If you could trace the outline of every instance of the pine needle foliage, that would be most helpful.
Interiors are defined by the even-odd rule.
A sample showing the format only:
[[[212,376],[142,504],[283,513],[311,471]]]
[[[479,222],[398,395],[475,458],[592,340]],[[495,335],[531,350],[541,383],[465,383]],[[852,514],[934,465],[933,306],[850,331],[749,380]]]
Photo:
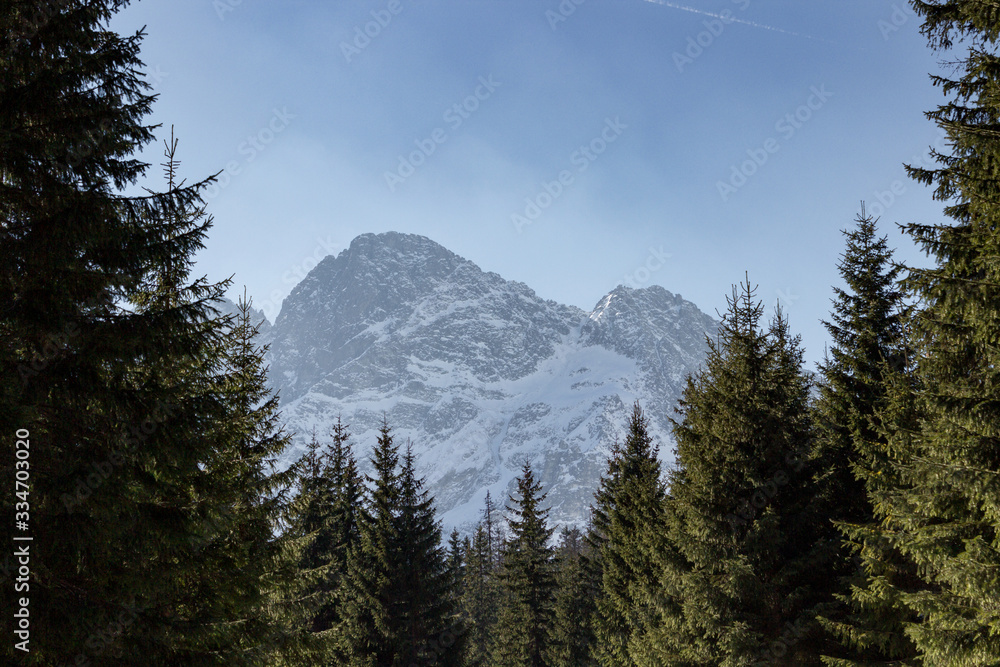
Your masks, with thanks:
[[[817,479],[828,515],[844,536],[842,583],[836,597],[844,604],[831,610],[822,622],[842,644],[825,657],[825,662],[836,667],[916,664],[916,649],[905,633],[905,623],[914,620],[911,612],[899,603],[892,586],[915,578],[916,568],[881,536],[876,508],[883,505],[898,483],[890,453],[891,433],[897,429],[889,414],[894,388],[906,386],[910,377],[908,363],[911,356],[905,341],[907,308],[897,280],[902,268],[893,264],[886,238],[877,236],[877,221],[865,213],[863,205],[854,228],[844,231],[846,247],[838,267],[847,289],[836,288],[830,322],[824,323],[833,341],[827,359],[819,368],[823,378],[814,412],[817,425],[816,448]]]
[[[509,496],[508,513],[509,538],[505,546],[500,574],[502,589],[501,608],[497,634],[494,641],[491,663],[499,667],[540,667],[546,665],[554,619],[553,605],[556,586],[552,547],[548,544],[554,530],[547,525],[548,510],[542,507],[546,497],[534,475],[530,462],[526,461],[517,480],[517,496]]]
[[[597,613],[594,620],[595,654],[600,665],[607,667],[630,667],[635,664],[630,648],[650,622],[643,591],[653,585],[656,575],[653,557],[644,546],[649,533],[661,529],[665,491],[658,458],[658,447],[648,434],[648,420],[636,402],[629,419],[624,444],[615,446],[595,498],[593,514],[594,559],[600,569],[601,587],[596,600]]]
[[[906,230],[934,261],[932,268],[910,270],[905,283],[922,305],[913,322],[918,387],[914,406],[920,417],[917,433],[902,432],[898,438],[900,490],[884,513],[885,537],[916,564],[924,585],[901,590],[902,600],[920,619],[906,628],[926,665],[983,665],[1000,663],[1000,540],[1000,348],[997,344],[1000,318],[1000,249],[997,165],[1000,161],[1000,102],[1000,57],[997,53],[1000,19],[996,3],[980,0],[943,0],[936,2],[910,2],[933,49],[953,54],[951,74],[930,77],[949,100],[925,115],[947,133],[949,154],[935,153],[936,168],[907,167],[912,178],[935,188],[933,196],[944,204],[949,223],[906,225]]]
[[[409,445],[401,458],[387,421],[383,420],[378,440],[370,459],[374,473],[368,480],[370,488],[366,503],[359,515],[359,540],[348,550],[347,569],[340,592],[342,616],[338,638],[339,664],[379,667],[399,667],[413,664],[460,665],[464,642],[464,636],[457,610],[440,529],[434,517],[433,500],[423,488],[423,481],[416,477],[414,456]]]
[[[200,197],[210,179],[187,186],[177,178],[176,141],[168,141],[167,190],[133,197],[124,190],[142,185],[148,166],[134,156],[154,138],[155,127],[143,123],[154,101],[143,78],[139,49],[143,34],[117,35],[107,25],[126,2],[10,1],[0,5],[0,300],[0,425],[7,433],[28,432],[31,451],[32,572],[29,584],[35,631],[24,664],[238,665],[259,662],[266,646],[294,644],[266,611],[270,587],[286,576],[282,542],[271,534],[287,479],[269,466],[287,442],[274,422],[276,405],[264,389],[261,357],[247,323],[219,317],[213,306],[229,286],[189,278],[192,262],[211,224]],[[3,608],[14,609],[13,587],[3,586]],[[14,456],[4,454],[2,469],[14,476]],[[8,642],[2,652],[9,659],[15,649]]]
[[[716,340],[709,339],[709,354],[702,371],[689,379],[673,429],[677,444],[677,470],[671,471],[668,519],[670,548],[664,549],[663,577],[669,588],[658,613],[668,624],[681,627],[681,645],[663,647],[663,652],[682,664],[708,664],[729,667],[765,663],[779,665],[817,665],[820,634],[815,618],[828,598],[828,574],[838,541],[823,538],[814,502],[815,492],[807,456],[814,436],[808,408],[809,382],[801,371],[802,351],[779,310],[766,329],[761,326],[762,307],[748,282],[734,290]]]

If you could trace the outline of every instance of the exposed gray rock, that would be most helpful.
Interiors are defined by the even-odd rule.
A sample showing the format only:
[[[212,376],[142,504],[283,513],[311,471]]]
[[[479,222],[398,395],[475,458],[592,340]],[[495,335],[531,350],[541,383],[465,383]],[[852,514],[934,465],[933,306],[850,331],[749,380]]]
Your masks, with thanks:
[[[531,460],[547,490],[553,523],[583,525],[611,444],[622,436],[632,401],[639,400],[651,418],[654,437],[664,446],[660,456],[669,463],[668,420],[688,374],[697,368],[705,355],[705,335],[716,331],[716,320],[659,286],[640,289],[619,287],[600,300],[592,312],[542,299],[522,283],[504,280],[422,236],[389,233],[361,235],[337,256],[323,259],[289,295],[268,335],[271,384],[280,392],[284,419],[296,435],[287,463],[300,454],[313,428],[322,437],[339,414],[349,426],[363,467],[384,415],[401,443],[410,438],[445,527],[469,528],[477,516],[487,489],[501,502],[526,457]]]

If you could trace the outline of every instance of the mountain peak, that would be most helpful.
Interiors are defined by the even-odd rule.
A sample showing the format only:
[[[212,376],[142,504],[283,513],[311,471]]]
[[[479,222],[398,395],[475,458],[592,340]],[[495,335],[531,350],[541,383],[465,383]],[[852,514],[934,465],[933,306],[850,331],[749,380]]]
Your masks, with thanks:
[[[320,262],[285,300],[271,336],[271,384],[280,391],[284,419],[295,432],[296,452],[314,428],[324,434],[339,415],[350,425],[363,462],[385,414],[399,439],[413,440],[419,465],[447,526],[464,526],[476,516],[486,489],[503,498],[526,456],[536,461],[556,522],[582,525],[612,442],[623,433],[631,404],[638,399],[653,417],[655,436],[667,446],[669,406],[679,397],[685,379],[703,360],[706,333],[716,327],[714,320],[661,287],[632,288],[620,286],[604,297],[591,313],[540,298],[526,285],[489,273],[424,236],[391,232],[360,235],[343,251]]]
[[[372,233],[363,234],[353,239],[349,247],[340,253],[377,260],[382,260],[391,257],[405,264],[421,264],[431,260],[452,260],[465,261],[439,244],[424,236],[390,231],[378,234]]]
[[[340,314],[356,321],[380,311],[389,312],[433,289],[460,268],[479,270],[471,263],[424,236],[394,232],[386,232],[379,234],[367,233],[354,238],[348,247],[336,256],[328,256],[318,263],[292,291],[284,303],[275,324],[282,322],[285,318],[301,316],[296,310],[321,295],[336,296],[335,303],[342,308]]]

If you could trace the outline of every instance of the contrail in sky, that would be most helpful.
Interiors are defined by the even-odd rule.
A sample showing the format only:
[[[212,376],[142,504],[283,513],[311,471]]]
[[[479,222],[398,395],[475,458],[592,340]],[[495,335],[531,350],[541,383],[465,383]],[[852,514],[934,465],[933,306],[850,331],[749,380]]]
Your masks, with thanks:
[[[646,2],[715,18],[728,22],[739,23],[753,27],[819,41],[830,43],[835,43],[827,40],[755,22],[737,18],[731,14],[727,16],[690,7],[673,3],[666,0],[643,0]]]

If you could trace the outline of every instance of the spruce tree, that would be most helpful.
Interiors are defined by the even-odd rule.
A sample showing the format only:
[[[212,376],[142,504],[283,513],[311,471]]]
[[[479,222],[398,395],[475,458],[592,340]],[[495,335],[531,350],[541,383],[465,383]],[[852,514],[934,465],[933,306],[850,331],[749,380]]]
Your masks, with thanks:
[[[501,517],[501,513],[496,502],[492,499],[490,491],[487,489],[482,512],[482,522],[487,538],[488,559],[494,569],[499,567],[501,555],[505,538],[504,528]]]
[[[267,349],[256,344],[259,325],[252,324],[251,303],[244,298],[240,300],[228,339],[226,359],[228,372],[222,376],[227,417],[207,431],[216,439],[217,451],[203,463],[203,473],[193,479],[205,498],[198,504],[214,518],[215,535],[204,545],[205,567],[187,592],[190,611],[200,607],[214,640],[184,664],[306,664],[326,655],[326,640],[312,636],[303,624],[308,618],[298,600],[275,614],[287,591],[303,588],[311,573],[303,572],[294,554],[293,536],[275,532],[287,504],[287,496],[297,471],[276,472],[278,459],[290,441],[279,425],[278,399],[268,388],[264,357]],[[188,611],[187,623],[194,625],[194,614]]]
[[[284,532],[297,539],[297,564],[304,577],[309,579],[306,589],[300,593],[310,599],[313,607],[307,623],[312,632],[330,635],[340,622],[338,591],[347,568],[347,552],[358,540],[357,512],[363,495],[363,486],[353,454],[348,427],[338,418],[331,431],[331,439],[325,447],[321,446],[314,433],[297,467],[299,477],[298,492],[290,507]]]
[[[456,527],[450,532],[446,556],[446,567],[449,581],[450,601],[453,612],[456,616],[462,618],[461,602],[465,577],[466,560],[470,543],[469,537],[463,538]]]
[[[593,515],[593,534],[599,537],[595,544],[595,557],[601,572],[601,590],[596,600],[597,612],[594,622],[596,658],[605,667],[635,665],[629,653],[629,644],[648,622],[643,591],[656,577],[651,555],[643,546],[643,534],[660,528],[664,490],[658,458],[658,450],[648,433],[648,421],[637,402],[629,418],[627,438],[621,448],[616,445],[597,494]]]
[[[155,128],[142,123],[152,104],[138,54],[142,33],[121,37],[106,27],[123,2],[9,1],[0,6],[0,279],[0,423],[7,433],[25,433],[30,450],[30,497],[32,637],[29,664],[243,664],[257,662],[266,646],[287,645],[288,636],[262,608],[272,584],[288,576],[283,543],[271,534],[287,478],[271,474],[270,463],[286,442],[272,419],[274,404],[262,388],[260,358],[244,328],[217,317],[212,305],[228,286],[188,279],[193,257],[211,224],[199,197],[207,182],[187,186],[175,180],[174,142],[168,143],[168,191],[126,197],[124,189],[140,184],[148,166],[133,156],[152,139]],[[0,595],[5,610],[15,608],[10,587]],[[14,475],[13,454],[3,457],[3,470]],[[2,653],[10,658],[16,650],[8,643]]]
[[[412,445],[408,443],[403,457],[400,476],[401,502],[398,533],[401,551],[400,604],[398,608],[401,647],[396,664],[437,664],[443,667],[460,665],[463,642],[463,631],[459,624],[458,611],[454,604],[455,584],[454,573],[449,571],[447,555],[443,545],[440,527],[435,518],[433,500],[423,486],[423,480],[416,477]]]
[[[908,167],[909,174],[921,183],[935,186],[934,198],[947,203],[944,211],[951,223],[907,225],[907,231],[934,260],[934,267],[910,270],[905,282],[923,306],[914,319],[919,430],[912,438],[906,431],[893,442],[900,453],[896,467],[902,483],[883,515],[885,538],[916,563],[926,589],[900,587],[903,600],[920,619],[906,627],[925,665],[982,665],[1000,663],[1000,576],[1000,548],[996,537],[1000,532],[1000,352],[995,341],[1000,319],[1000,249],[997,165],[1000,154],[1000,140],[995,131],[1000,119],[1000,57],[997,53],[1000,23],[995,4],[984,0],[945,0],[910,3],[923,20],[922,31],[934,49],[954,53],[952,75],[931,77],[949,100],[926,115],[947,133],[950,153],[936,154],[937,168]]]
[[[790,336],[780,310],[765,330],[760,325],[762,308],[748,282],[729,299],[729,309],[722,319],[717,340],[710,340],[705,367],[687,381],[674,430],[677,446],[677,469],[670,476],[671,489],[666,519],[672,548],[665,551],[668,559],[681,555],[680,566],[665,570],[668,585],[680,592],[663,596],[666,607],[656,612],[670,623],[678,624],[671,606],[681,600],[683,634],[701,638],[692,646],[666,647],[665,652],[680,650],[679,663],[731,666],[764,663],[779,665],[817,665],[821,638],[815,619],[829,595],[829,573],[837,542],[824,537],[824,518],[816,512],[811,471],[807,459],[813,433],[808,411],[809,383],[801,371],[802,352],[797,339]]]
[[[367,479],[371,486],[370,495],[359,513],[359,541],[348,551],[347,566],[340,602],[343,618],[338,635],[338,647],[343,657],[342,663],[354,667],[392,666],[399,639],[394,621],[394,613],[398,603],[396,584],[403,568],[400,561],[397,519],[402,501],[398,470],[399,455],[387,421],[383,420],[378,439],[370,460],[375,475]]]
[[[145,657],[154,661],[170,654],[171,639],[163,633],[162,612],[176,602],[179,569],[160,564],[190,541],[194,521],[163,477],[186,458],[179,441],[191,407],[178,397],[211,383],[202,377],[183,389],[160,378],[183,357],[208,361],[221,347],[221,329],[202,324],[208,313],[207,299],[222,291],[202,283],[181,286],[188,301],[176,307],[138,311],[132,298],[147,288],[161,268],[172,262],[183,269],[202,242],[208,221],[181,214],[197,207],[198,185],[144,198],[125,198],[120,190],[141,181],[147,166],[131,157],[153,138],[152,128],[141,123],[151,106],[138,55],[141,33],[123,38],[104,27],[121,3],[101,2],[80,3],[10,1],[0,7],[0,245],[0,423],[5,433],[20,434],[29,457],[30,490],[19,502],[30,502],[31,568],[30,591],[33,630],[26,655],[7,643],[2,651],[41,664],[67,664],[81,655],[95,664]],[[4,449],[2,471],[11,479],[15,473],[14,446]],[[4,609],[15,609],[14,587],[4,586],[0,598]],[[201,408],[217,416],[223,408],[216,402]],[[2,502],[10,517],[16,508],[9,495]]]
[[[439,527],[435,520],[432,500],[415,474],[413,453],[409,446],[401,461],[388,424],[384,419],[377,444],[370,459],[375,475],[368,480],[372,487],[367,506],[359,515],[359,540],[348,552],[347,571],[340,589],[340,607],[342,618],[338,631],[339,664],[384,667],[426,663],[446,665],[460,665],[462,638],[456,611],[452,605],[452,589]]]
[[[847,289],[836,289],[831,322],[824,323],[833,341],[826,361],[819,366],[823,377],[815,410],[817,433],[814,455],[818,469],[818,482],[828,513],[845,536],[844,554],[846,567],[838,597],[845,605],[831,610],[823,621],[844,645],[825,658],[828,665],[914,664],[915,648],[905,633],[904,621],[913,617],[892,594],[893,584],[913,579],[916,569],[880,536],[875,510],[894,487],[888,433],[894,427],[886,421],[892,387],[906,382],[908,355],[904,339],[905,303],[896,281],[901,269],[892,265],[892,255],[885,237],[877,237],[876,221],[862,209],[855,228],[844,232],[847,244],[838,267]]]
[[[467,631],[467,638],[464,664],[470,667],[483,667],[489,663],[490,651],[496,630],[497,607],[500,602],[500,587],[486,522],[482,521],[477,526],[466,554],[462,590],[461,606],[463,621]]]
[[[329,541],[328,520],[331,510],[331,482],[326,473],[320,444],[314,430],[303,454],[294,467],[296,478],[294,487],[295,495],[286,508],[282,533],[294,542],[296,567],[310,580],[305,589],[297,594],[309,598],[315,607],[307,623],[314,632],[324,629],[315,617],[319,615],[319,608],[329,604],[321,590],[324,581],[329,575],[330,546]]]
[[[299,614],[289,621],[302,624],[317,642],[326,645],[332,652],[340,620],[337,594],[346,565],[346,552],[356,542],[357,528],[354,512],[361,495],[361,483],[355,467],[347,429],[339,419],[333,428],[333,441],[323,449],[314,431],[305,452],[296,464],[297,493],[286,511],[283,534],[292,540],[295,564],[298,571],[299,586],[283,592],[279,599],[287,606],[293,606]]]
[[[542,667],[546,663],[554,616],[553,609],[555,578],[552,559],[553,551],[549,543],[553,530],[547,526],[548,509],[541,508],[546,498],[527,460],[517,481],[517,497],[511,496],[507,520],[511,534],[505,546],[500,575],[503,594],[498,630],[494,643],[491,664],[497,667]]]
[[[337,593],[347,570],[348,552],[359,542],[359,513],[364,493],[363,481],[358,470],[348,429],[339,416],[331,431],[331,440],[324,457],[325,477],[331,481],[331,488],[328,521],[329,541],[327,551],[329,562],[328,575],[323,589],[332,595],[329,606],[321,610],[316,619],[318,629],[334,628],[340,623],[340,612],[337,606]]]
[[[877,238],[876,221],[865,214],[863,206],[855,229],[843,232],[848,243],[837,267],[848,289],[836,288],[830,322],[823,322],[832,339],[827,358],[819,367],[822,377],[817,405],[817,456],[823,459],[823,482],[828,488],[838,516],[842,521],[863,522],[872,517],[872,504],[866,492],[866,481],[870,479],[869,468],[884,469],[885,447],[879,439],[877,415],[885,403],[886,387],[885,370],[900,372],[905,364],[906,352],[903,346],[903,297],[896,283],[900,268],[891,266],[891,254],[885,237]]]
[[[592,655],[595,643],[593,623],[596,610],[595,601],[600,591],[599,582],[593,577],[588,565],[586,540],[579,529],[564,527],[560,534],[560,543],[555,554],[556,572],[556,590],[554,602],[553,628],[550,639],[548,664],[552,667],[591,667],[597,664]]]
[[[447,570],[455,591],[459,591],[463,577],[465,557],[465,552],[463,546],[463,541],[457,527],[449,535],[447,554]]]

